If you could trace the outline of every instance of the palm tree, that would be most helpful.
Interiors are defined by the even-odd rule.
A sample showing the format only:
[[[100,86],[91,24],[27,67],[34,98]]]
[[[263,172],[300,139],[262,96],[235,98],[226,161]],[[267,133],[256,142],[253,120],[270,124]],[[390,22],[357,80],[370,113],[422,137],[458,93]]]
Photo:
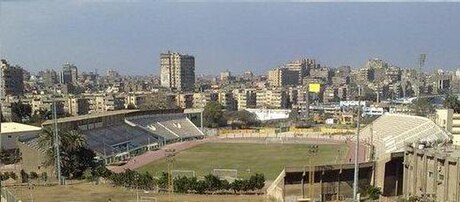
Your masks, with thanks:
[[[86,139],[79,131],[75,130],[71,130],[71,131],[66,132],[62,138],[61,136],[61,141],[62,145],[66,151],[72,150],[76,150],[82,147],[85,147],[87,142],[86,143]]]
[[[39,147],[43,149],[45,151],[46,157],[45,161],[42,163],[46,166],[50,166],[55,164],[55,157],[54,138],[54,133],[52,129],[53,128],[47,127],[45,128],[43,128],[39,135],[39,139],[38,141]]]
[[[445,108],[449,108],[452,109],[456,112],[460,111],[460,104],[457,96],[455,95],[450,94],[445,97],[443,104]]]
[[[60,153],[63,154],[67,153],[70,151],[74,151],[82,147],[86,147],[86,140],[80,132],[76,130],[72,130],[67,132],[61,133],[57,133],[60,141]],[[39,144],[40,148],[44,149],[46,154],[46,158],[44,164],[46,166],[50,166],[55,164],[55,156],[54,133],[51,128],[47,127],[42,130],[39,137]],[[66,155],[62,155],[63,158]],[[61,159],[62,161],[66,159]]]

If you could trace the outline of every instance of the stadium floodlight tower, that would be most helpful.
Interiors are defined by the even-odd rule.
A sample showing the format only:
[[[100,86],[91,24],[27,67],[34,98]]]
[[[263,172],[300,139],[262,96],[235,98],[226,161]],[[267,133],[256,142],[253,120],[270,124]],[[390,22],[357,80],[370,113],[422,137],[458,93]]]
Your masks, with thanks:
[[[58,132],[57,115],[56,100],[55,95],[56,97],[56,88],[54,88],[52,96],[53,109],[53,113],[54,131],[54,142],[55,152],[56,170],[57,178],[59,182],[59,185],[62,185],[61,167],[60,154],[60,140]]]
[[[203,115],[206,104],[206,99],[202,99],[201,106],[202,104],[202,109],[200,111],[200,127],[202,133],[203,131],[203,122],[204,124]]]
[[[173,186],[172,169],[172,164],[174,160],[175,152],[176,152],[175,149],[166,149],[165,152],[166,152],[165,155],[168,162],[168,194],[169,202],[171,202],[173,201],[171,196],[173,191]]]
[[[0,150],[1,152],[2,150],[1,144],[2,146],[1,139],[1,122],[4,120],[1,120],[3,117],[3,96],[3,68],[0,67]],[[0,0],[0,25],[2,24],[1,22],[2,4],[2,0]],[[0,59],[2,59],[2,49],[1,36],[0,39]],[[2,191],[2,181],[0,178],[0,199],[1,201]]]
[[[358,102],[357,121],[356,139],[355,142],[354,161],[354,172],[353,191],[353,200],[356,201],[358,200],[358,189],[359,169],[359,164],[358,159],[359,151],[359,140],[360,130],[361,102],[361,87],[362,86],[358,85]]]
[[[315,201],[315,199],[314,194],[315,196],[314,189],[315,171],[313,163],[313,157],[315,157],[318,153],[319,149],[318,145],[311,145],[308,150],[309,160],[309,193],[310,201]]]

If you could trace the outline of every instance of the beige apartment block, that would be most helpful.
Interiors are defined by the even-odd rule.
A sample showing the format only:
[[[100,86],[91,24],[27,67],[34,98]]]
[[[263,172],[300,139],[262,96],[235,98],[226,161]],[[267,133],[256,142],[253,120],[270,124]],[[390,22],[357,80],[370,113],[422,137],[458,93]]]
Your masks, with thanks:
[[[165,87],[169,89],[180,91],[190,92],[194,90],[195,78],[195,57],[188,55],[183,55],[179,53],[173,52],[168,51],[167,53],[160,53],[161,82],[161,86]]]

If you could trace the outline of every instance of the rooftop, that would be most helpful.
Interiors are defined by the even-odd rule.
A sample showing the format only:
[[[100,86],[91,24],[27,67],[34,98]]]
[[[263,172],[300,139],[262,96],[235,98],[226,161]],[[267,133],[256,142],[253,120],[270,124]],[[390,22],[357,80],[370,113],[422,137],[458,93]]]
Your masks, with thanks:
[[[127,109],[123,110],[109,111],[97,113],[71,117],[60,118],[58,119],[57,120],[58,123],[63,123],[67,122],[78,121],[88,119],[97,118],[101,117],[108,116],[123,114],[127,114],[127,113],[139,111],[140,110],[128,110]],[[47,120],[41,125],[49,125],[53,123],[53,120]]]
[[[1,125],[1,133],[13,133],[24,132],[39,131],[42,129],[39,127],[23,124],[14,122],[2,122]]]
[[[405,145],[409,143],[424,142],[448,142],[451,137],[450,133],[442,129],[429,119],[424,117],[399,114],[390,114],[388,113],[383,115],[367,126],[360,131],[362,135],[361,137],[364,142],[370,144],[371,140],[375,147],[376,157],[387,154],[404,151]]]

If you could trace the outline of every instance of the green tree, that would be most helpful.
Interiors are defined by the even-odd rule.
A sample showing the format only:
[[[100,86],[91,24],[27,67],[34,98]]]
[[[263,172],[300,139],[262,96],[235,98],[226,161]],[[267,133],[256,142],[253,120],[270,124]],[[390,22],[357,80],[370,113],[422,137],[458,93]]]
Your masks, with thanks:
[[[46,181],[47,181],[48,178],[48,174],[45,172],[43,172],[40,177],[41,177],[41,180]]]
[[[174,183],[173,181],[174,187],[174,191],[180,193],[187,193],[188,191],[191,187],[191,179],[190,179],[185,176],[180,176],[175,178],[174,179]],[[196,177],[195,180],[196,182]]]
[[[31,171],[29,177],[30,175],[30,179],[38,179],[39,177],[39,175],[35,172],[32,171],[32,173]]]
[[[414,113],[419,116],[426,116],[434,112],[434,106],[430,103],[429,99],[425,98],[417,98],[412,104],[411,106]]]
[[[194,185],[193,190],[197,191],[195,192],[199,194],[203,194],[205,193],[207,189],[207,185],[205,181],[201,180],[197,181],[196,182]]]
[[[162,172],[161,176],[158,178],[157,183],[158,187],[161,189],[167,189],[168,187],[169,174],[165,172]]]
[[[80,132],[72,130],[72,131],[58,133],[60,149],[61,172],[63,176],[66,176],[70,178],[80,178],[85,170],[89,168],[94,169],[96,166],[96,162],[94,161],[95,153],[87,148],[86,147],[86,140]],[[56,162],[55,157],[54,135],[52,129],[48,127],[43,129],[39,137],[39,146],[45,150],[46,158],[43,164],[46,166],[54,166]]]
[[[45,159],[43,163],[46,166],[51,166],[55,164],[55,159],[54,140],[54,136],[52,128],[48,127],[44,127],[46,128],[43,128],[39,135],[39,141],[38,139],[39,147],[45,150]]]
[[[450,109],[453,109],[455,113],[459,113],[460,111],[460,101],[459,101],[457,96],[452,94],[448,94],[444,99],[443,103],[443,107]]]
[[[231,188],[231,183],[230,185],[229,181],[225,180],[221,180],[220,185],[221,183],[221,190],[230,190]]]
[[[80,148],[85,147],[87,143],[85,138],[79,131],[75,130],[72,130],[65,133],[64,134],[61,138],[61,143],[63,147],[64,147],[66,151],[77,150]]]
[[[21,122],[25,119],[30,119],[32,112],[32,108],[30,105],[22,103],[21,99],[17,102],[15,102],[11,104],[12,120],[14,121]]]
[[[40,127],[42,123],[46,120],[48,120],[52,118],[52,112],[48,110],[44,109],[38,109],[40,110],[36,110],[30,118],[28,122],[26,123],[28,124]]]
[[[365,191],[365,193],[370,199],[375,200],[379,198],[379,197],[382,193],[381,188],[379,187],[372,186],[368,186]]]
[[[256,114],[250,112],[245,110],[241,110],[239,111],[226,111],[224,114],[224,118],[226,122],[230,122],[233,127],[243,128],[247,128],[253,126],[258,126],[259,124]]]
[[[265,176],[262,174],[256,173],[254,176],[255,180],[254,178],[255,182],[255,188],[259,190],[260,191],[265,185]]]
[[[219,178],[214,175],[210,174],[204,176],[204,181],[206,185],[208,191],[213,192],[214,192],[221,189],[221,182]]]
[[[208,102],[204,109],[203,114],[203,120],[204,124],[206,127],[215,128],[219,127],[224,126],[226,125],[226,121],[223,115],[223,106],[218,103],[218,102]]]
[[[231,188],[234,192],[234,193],[238,193],[239,192],[243,189],[244,183],[244,181],[242,180],[237,179],[235,180],[230,184]]]

